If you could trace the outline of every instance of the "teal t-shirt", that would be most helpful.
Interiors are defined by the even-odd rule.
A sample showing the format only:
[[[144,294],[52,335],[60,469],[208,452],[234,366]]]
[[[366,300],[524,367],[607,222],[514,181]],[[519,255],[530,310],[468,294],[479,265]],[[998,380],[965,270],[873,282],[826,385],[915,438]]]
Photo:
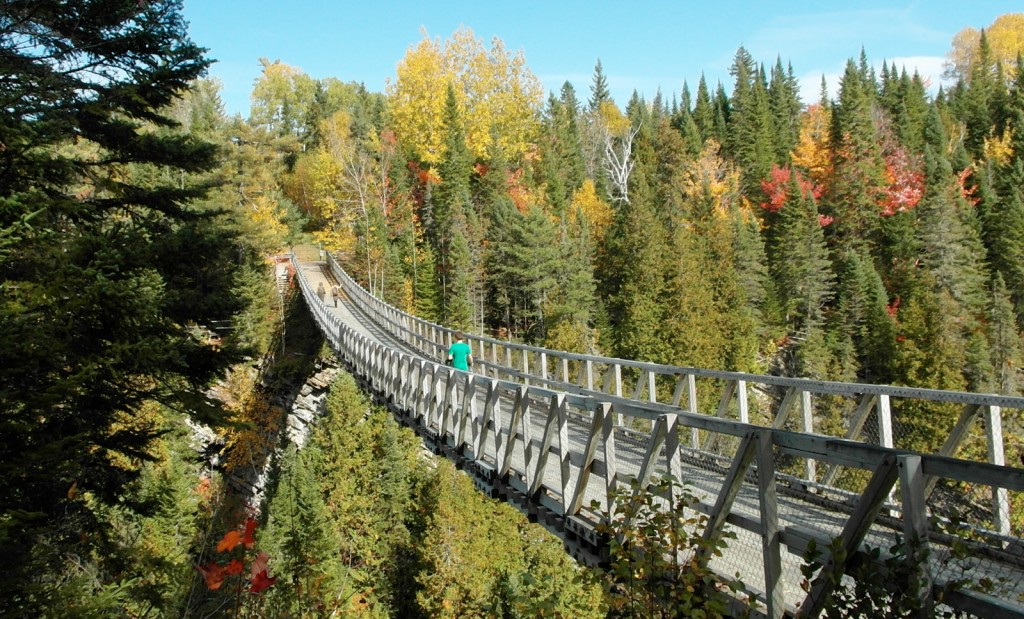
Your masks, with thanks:
[[[452,366],[461,370],[469,370],[468,358],[471,354],[471,348],[466,342],[455,342],[450,347],[448,353],[452,360]]]

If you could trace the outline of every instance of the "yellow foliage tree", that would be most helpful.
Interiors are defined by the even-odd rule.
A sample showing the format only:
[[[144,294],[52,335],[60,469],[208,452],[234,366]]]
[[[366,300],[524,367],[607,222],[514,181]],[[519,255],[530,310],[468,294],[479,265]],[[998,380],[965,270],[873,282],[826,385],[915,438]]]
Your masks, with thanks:
[[[444,157],[444,105],[448,83],[453,84],[464,123],[468,148],[476,158],[485,159],[498,152],[507,160],[513,161],[529,152],[539,126],[539,111],[543,103],[543,87],[528,68],[522,53],[509,54],[500,38],[493,39],[489,51],[469,28],[459,28],[446,43],[426,37],[409,50],[397,66],[395,81],[387,86],[393,127],[402,142],[413,149],[422,161],[435,164]]]
[[[584,217],[595,245],[599,247],[603,245],[606,232],[613,219],[613,211],[610,205],[599,197],[593,180],[588,178],[583,183],[573,194],[571,200],[571,209],[570,213],[574,216],[578,212]]]
[[[705,144],[699,157],[687,166],[680,176],[680,188],[684,197],[691,201],[710,201],[714,215],[725,218],[732,205],[742,198],[739,185],[740,173],[735,167],[720,156],[720,144],[710,138]],[[741,206],[747,207],[745,203]]]
[[[1006,165],[1014,154],[1012,144],[1013,144],[1014,128],[1009,125],[1003,132],[1001,136],[992,136],[984,139],[983,151],[986,159],[992,161],[998,165]]]
[[[1024,52],[1024,13],[1008,13],[998,17],[985,31],[992,59],[1001,63],[1007,80],[1011,80],[1016,74],[1016,65],[1017,55]],[[974,65],[978,59],[981,31],[968,27],[958,32],[953,38],[951,50],[947,53],[946,70],[951,77],[962,78],[969,81]]]
[[[423,162],[438,163],[444,154],[444,107],[448,76],[444,66],[440,42],[425,36],[416,46],[409,49],[396,67],[396,81],[387,85],[391,123],[402,142],[412,148]]]
[[[284,183],[286,195],[315,221],[323,225],[313,235],[326,249],[350,256],[356,250],[357,240],[353,225],[358,215],[356,209],[351,208],[352,198],[349,185],[346,181],[346,162],[353,158],[356,147],[350,136],[350,116],[345,111],[339,111],[321,123],[322,143],[318,148],[299,157],[292,172],[286,176]]]
[[[316,91],[316,81],[300,70],[278,61],[271,62],[262,58],[263,73],[254,86],[251,98],[251,122],[278,135],[291,134],[302,135],[308,108],[313,102]]]
[[[806,111],[802,113],[800,121],[800,135],[796,146],[791,154],[791,158],[793,166],[803,171],[807,177],[816,185],[823,185],[831,174],[832,163],[829,145],[829,130],[831,123],[831,111],[818,104],[808,106]]]

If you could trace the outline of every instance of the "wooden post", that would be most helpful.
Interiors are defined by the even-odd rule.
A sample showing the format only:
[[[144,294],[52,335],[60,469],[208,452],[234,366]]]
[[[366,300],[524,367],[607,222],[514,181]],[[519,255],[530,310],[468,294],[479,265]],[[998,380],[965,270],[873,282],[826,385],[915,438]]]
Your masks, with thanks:
[[[919,616],[923,619],[934,616],[932,589],[933,578],[928,560],[929,536],[929,527],[925,494],[925,484],[920,455],[899,455],[898,460],[900,479],[900,492],[902,500],[902,512],[903,530],[907,551],[905,559],[908,567],[908,574],[914,581],[907,583],[907,594],[918,597],[921,609]]]
[[[1005,459],[1002,426],[1001,410],[999,406],[991,405],[986,407],[986,435],[988,446],[988,458],[990,463],[1001,466],[1005,466]],[[1010,515],[1008,491],[1004,488],[992,487],[992,495],[993,523],[997,532],[1004,536],[1010,536]]]
[[[768,617],[772,619],[782,619],[785,610],[784,591],[782,577],[781,546],[781,538],[778,514],[777,495],[775,479],[775,466],[772,433],[770,429],[759,429],[757,436],[756,455],[758,484],[761,511],[762,543],[765,583],[765,593]]]
[[[813,432],[813,410],[811,392],[804,390],[800,392],[801,400],[801,407],[803,423],[803,431],[809,434]],[[816,461],[808,457],[805,461],[805,477],[810,482],[816,481]]]

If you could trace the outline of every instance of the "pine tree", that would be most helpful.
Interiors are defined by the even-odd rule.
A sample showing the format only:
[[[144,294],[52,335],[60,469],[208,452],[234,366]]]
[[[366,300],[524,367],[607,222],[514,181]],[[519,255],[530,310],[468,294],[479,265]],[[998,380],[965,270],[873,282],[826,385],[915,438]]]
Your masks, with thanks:
[[[285,452],[281,460],[280,479],[271,502],[272,510],[265,533],[268,553],[274,557],[276,571],[291,578],[294,594],[287,596],[292,599],[279,601],[278,612],[285,610],[279,606],[288,607],[291,612],[312,608],[324,608],[334,599],[343,571],[336,552],[341,543],[337,531],[333,526],[321,486],[319,452],[317,446],[308,446],[300,451],[292,444]]]
[[[837,282],[836,316],[848,330],[856,353],[859,371],[858,378],[868,383],[879,384],[890,384],[894,380],[896,343],[894,314],[898,308],[898,303],[890,304],[885,286],[870,257],[852,250],[845,254],[840,262],[842,270]]]
[[[571,221],[565,218],[560,223],[557,255],[561,257],[555,262],[554,287],[550,294],[546,317],[547,321],[545,347],[584,353],[594,353],[595,344],[592,326],[595,301],[595,282],[591,266],[593,251],[591,238],[581,214],[576,214]]]
[[[599,271],[603,291],[610,293],[606,296],[611,324],[611,348],[614,356],[656,362],[663,360],[666,350],[662,329],[664,318],[664,278],[663,269],[666,255],[664,227],[654,211],[646,178],[642,170],[634,172],[633,200],[621,207],[609,236],[605,263]]]
[[[965,126],[964,146],[972,157],[978,159],[982,158],[985,139],[995,132],[997,118],[996,114],[1000,93],[1005,87],[1000,77],[1001,70],[993,56],[986,36],[983,30],[979,38],[977,62],[972,66],[969,83],[964,87],[962,94],[956,97],[956,106]]]
[[[964,321],[971,322],[980,315],[985,303],[984,287],[987,278],[982,260],[984,252],[976,231],[964,222],[964,212],[969,207],[959,193],[959,187],[946,159],[937,155],[928,147],[926,153],[926,193],[917,209],[917,233],[922,253],[920,262],[933,273],[937,285],[947,291],[960,307],[959,314]]]
[[[744,194],[759,202],[762,198],[761,181],[767,177],[776,156],[777,148],[776,124],[764,77],[763,70],[756,73],[750,86],[746,89],[745,99],[740,99],[734,92],[730,132],[730,136],[733,140],[732,153],[742,172],[741,186]]]

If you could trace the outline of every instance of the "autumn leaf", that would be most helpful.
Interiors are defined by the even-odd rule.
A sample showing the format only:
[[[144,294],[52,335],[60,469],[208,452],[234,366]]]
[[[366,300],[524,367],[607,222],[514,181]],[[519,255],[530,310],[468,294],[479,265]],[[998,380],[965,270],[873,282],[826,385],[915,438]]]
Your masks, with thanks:
[[[257,521],[250,517],[246,519],[244,532],[242,538],[242,542],[246,549],[251,549],[255,543],[254,533],[258,525]]]
[[[234,559],[225,566],[224,570],[225,574],[232,575],[237,575],[242,573],[244,569],[244,565],[240,559]]]
[[[207,587],[211,590],[217,590],[223,585],[226,567],[213,562],[206,565],[200,565],[195,567],[203,574]]]
[[[251,593],[260,593],[276,583],[277,577],[269,577],[265,569],[257,574],[252,579],[250,589]]]
[[[242,541],[242,537],[240,532],[236,530],[233,530],[226,533],[220,542],[218,543],[216,548],[218,552],[229,552],[239,545]]]
[[[266,572],[268,568],[268,561],[269,557],[266,552],[260,551],[253,560],[250,566],[251,577],[254,578],[261,572]]]

